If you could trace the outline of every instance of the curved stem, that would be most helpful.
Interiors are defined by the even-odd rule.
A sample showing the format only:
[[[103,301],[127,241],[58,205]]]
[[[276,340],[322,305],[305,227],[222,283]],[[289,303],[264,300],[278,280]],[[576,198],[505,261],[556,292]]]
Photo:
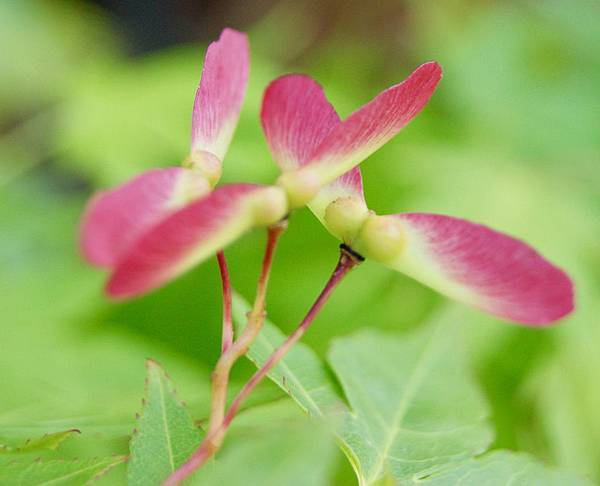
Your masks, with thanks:
[[[275,350],[264,364],[251,378],[237,395],[228,411],[216,428],[210,428],[204,440],[191,459],[178,470],[165,482],[163,486],[174,486],[191,474],[208,460],[219,448],[231,423],[243,402],[259,383],[290,349],[306,332],[332,293],[349,271],[362,262],[363,258],[344,245],[341,245],[340,258],[330,278],[303,320],[293,333]],[[251,326],[252,311],[249,317],[247,326],[244,332]]]
[[[268,237],[260,276],[258,281],[256,295],[253,307],[248,316],[247,326],[241,334],[220,357],[212,374],[211,401],[211,410],[207,434],[198,448],[189,459],[164,482],[163,486],[173,486],[178,484],[190,475],[203,464],[221,445],[224,435],[218,433],[223,422],[225,412],[230,371],[237,360],[246,353],[250,345],[260,330],[264,321],[266,295],[274,254],[279,238],[287,227],[287,220],[284,220],[268,229]]]
[[[221,354],[224,354],[232,344],[234,335],[232,320],[232,294],[230,278],[226,259],[223,251],[219,251],[217,254],[218,265],[222,282],[223,303],[222,344],[222,349]]]
[[[207,438],[220,426],[225,412],[229,375],[235,361],[245,353],[260,330],[265,316],[265,307],[266,293],[275,250],[279,238],[288,224],[282,223],[269,228],[268,233],[268,238],[260,276],[258,282],[254,305],[248,317],[248,324],[241,334],[221,356],[212,374],[212,389],[211,410]]]
[[[321,309],[335,289],[343,279],[352,269],[363,261],[363,258],[342,245],[339,260],[329,280],[303,320],[291,335],[272,353],[264,364],[255,373],[238,394],[232,403],[224,419],[221,429],[225,429],[229,426],[243,402],[260,382],[278,363],[298,340],[304,335],[311,325]]]

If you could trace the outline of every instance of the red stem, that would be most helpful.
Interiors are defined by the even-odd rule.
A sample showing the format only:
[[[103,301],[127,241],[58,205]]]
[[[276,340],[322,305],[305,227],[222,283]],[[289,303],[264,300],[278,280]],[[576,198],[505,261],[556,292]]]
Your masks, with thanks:
[[[270,356],[260,369],[255,372],[255,373],[238,394],[232,403],[227,413],[223,422],[222,429],[227,429],[243,402],[259,383],[284,356],[291,348],[306,332],[314,321],[323,306],[327,301],[334,290],[348,273],[357,265],[362,262],[362,257],[356,254],[342,245],[340,257],[338,262],[329,280],[298,327]]]
[[[234,335],[232,320],[232,292],[229,272],[226,259],[223,251],[219,251],[217,254],[217,258],[222,282],[223,304],[223,308],[222,312],[223,316],[222,333],[222,355],[226,352],[232,344]]]
[[[224,435],[220,433],[225,413],[229,376],[231,369],[238,358],[244,355],[260,330],[264,321],[266,293],[275,250],[280,237],[287,227],[287,220],[284,220],[268,229],[268,238],[261,273],[258,281],[256,296],[253,307],[248,316],[247,326],[237,339],[233,341],[219,359],[212,374],[211,411],[207,434],[199,446],[189,459],[166,479],[162,486],[173,486],[177,485],[193,473],[207,461],[221,446]]]

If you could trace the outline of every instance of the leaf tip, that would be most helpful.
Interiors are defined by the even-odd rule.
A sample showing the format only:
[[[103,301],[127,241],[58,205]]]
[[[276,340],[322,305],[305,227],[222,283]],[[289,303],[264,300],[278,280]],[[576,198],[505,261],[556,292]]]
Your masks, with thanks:
[[[148,371],[163,371],[162,367],[159,362],[155,360],[152,358],[146,358],[145,362],[145,366]]]

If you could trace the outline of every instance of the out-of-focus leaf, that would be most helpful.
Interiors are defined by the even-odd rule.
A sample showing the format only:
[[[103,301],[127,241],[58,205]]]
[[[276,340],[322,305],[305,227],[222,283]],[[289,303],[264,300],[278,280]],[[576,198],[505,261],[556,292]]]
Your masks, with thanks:
[[[600,291],[593,283],[588,267],[574,274],[578,287],[578,309],[572,318],[556,329],[554,354],[547,356],[530,374],[522,389],[522,399],[534,410],[533,421],[537,429],[532,432],[541,433],[546,440],[542,444],[544,453],[557,464],[591,476],[598,481],[600,477],[600,465],[598,461],[600,454],[600,417],[597,412],[600,408],[600,356],[597,351],[600,340]]]
[[[598,22],[591,21],[597,14],[597,4],[586,0],[575,0],[569,4],[556,0],[551,0],[542,4],[511,2],[468,8],[468,15],[464,15],[467,5],[446,4],[442,9],[435,1],[420,2],[415,10],[413,30],[419,38],[412,42],[429,57],[437,59],[445,68],[444,97],[453,114],[459,117],[457,125],[469,135],[469,142],[489,149],[511,150],[522,155],[538,157],[545,164],[555,162],[572,164],[571,159],[591,158],[598,149],[599,118],[595,115],[600,107],[600,99],[596,90],[600,77],[600,58],[596,50],[590,51],[589,46],[600,37]]]
[[[172,384],[162,368],[156,362],[149,360],[146,364],[147,371],[145,400],[138,426],[132,438],[130,445],[131,457],[128,464],[128,484],[142,486],[159,484],[174,471],[188,458],[200,441],[200,433],[184,406],[177,398]]]
[[[111,469],[125,461],[127,457],[116,456],[102,459],[80,460],[61,460],[18,462],[8,458],[0,458],[0,484],[20,486],[45,485],[78,486],[85,484],[101,477]]]
[[[75,429],[65,431],[47,434],[41,437],[33,439],[29,439],[20,445],[14,445],[0,444],[0,454],[4,453],[13,454],[19,454],[35,452],[42,450],[57,450],[63,441],[72,436],[79,433],[79,431]]]
[[[201,486],[223,485],[238,486],[252,485],[269,486],[326,486],[331,484],[328,479],[331,472],[332,461],[335,456],[335,445],[324,429],[319,427],[298,413],[298,409],[286,402],[279,402],[274,404],[254,408],[236,418],[222,452],[218,453],[216,461],[207,464],[195,474],[190,484]]]
[[[60,2],[40,1],[38,2],[1,2],[0,7],[0,43],[3,47],[3,52],[0,58],[0,103],[3,107],[0,119],[13,112],[39,109],[41,105],[68,96],[73,76],[92,64],[96,66],[113,55],[117,44],[100,10],[82,2],[75,4]]]
[[[521,454],[500,450],[487,454],[480,458],[468,460],[458,466],[437,472],[426,478],[417,481],[413,484],[421,484],[429,486],[442,486],[464,484],[495,486],[529,486],[533,484],[548,486],[592,486],[592,482],[569,472],[546,467],[545,465],[526,454]]]
[[[333,385],[326,375],[324,366],[306,346],[299,344],[283,359],[270,376],[306,410],[317,416],[327,416],[339,424],[335,428],[342,448],[352,463],[361,484],[375,484],[389,475],[397,481],[407,480],[441,466],[462,461],[484,451],[493,437],[487,423],[487,407],[479,391],[470,378],[463,359],[464,353],[456,336],[456,327],[443,319],[440,323],[408,336],[387,335],[366,330],[350,337],[336,339],[329,354],[329,360],[346,393],[351,410],[335,398]],[[255,363],[262,364],[268,353],[282,342],[285,337],[272,324],[266,323],[262,339],[247,353]],[[235,317],[239,325],[248,306],[237,296]]]
[[[101,291],[101,276],[85,266],[77,255],[75,229],[83,203],[78,197],[58,196],[47,188],[41,188],[36,179],[30,177],[2,190],[3,203],[0,208],[0,226],[6,229],[0,241],[0,307],[2,311],[0,367],[2,371],[2,392],[0,396],[0,436],[13,446],[29,438],[76,428],[83,432],[77,441],[67,441],[61,447],[61,457],[88,458],[127,453],[128,437],[134,425],[133,413],[138,407],[143,388],[143,362],[149,354],[167,365],[181,386],[190,390],[187,395],[199,418],[206,416],[209,390],[208,372],[196,361],[185,357],[158,340],[144,340],[127,328],[117,319],[104,316],[106,306]],[[143,325],[151,318],[143,315],[138,317]]]

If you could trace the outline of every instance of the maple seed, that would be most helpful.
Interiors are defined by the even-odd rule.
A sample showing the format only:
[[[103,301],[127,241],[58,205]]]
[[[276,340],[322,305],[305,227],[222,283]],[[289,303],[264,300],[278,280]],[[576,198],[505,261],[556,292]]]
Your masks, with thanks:
[[[319,179],[312,171],[306,170],[298,170],[291,172],[284,173],[277,179],[277,186],[281,187],[285,192],[289,201],[290,209],[295,209],[305,205],[316,196],[321,186]]]
[[[202,150],[193,150],[182,163],[184,167],[198,170],[208,181],[213,188],[220,178],[222,173],[222,164],[219,158],[210,152]]]
[[[394,218],[389,216],[378,216],[372,213],[366,220],[363,225],[353,247],[357,251],[366,257],[375,259],[381,262],[391,262],[402,253],[406,245],[406,236],[405,231],[401,222]]]
[[[330,232],[335,236],[347,244],[351,244],[369,215],[369,212],[361,198],[350,195],[351,196],[339,197],[327,206],[324,215],[324,220]]]

